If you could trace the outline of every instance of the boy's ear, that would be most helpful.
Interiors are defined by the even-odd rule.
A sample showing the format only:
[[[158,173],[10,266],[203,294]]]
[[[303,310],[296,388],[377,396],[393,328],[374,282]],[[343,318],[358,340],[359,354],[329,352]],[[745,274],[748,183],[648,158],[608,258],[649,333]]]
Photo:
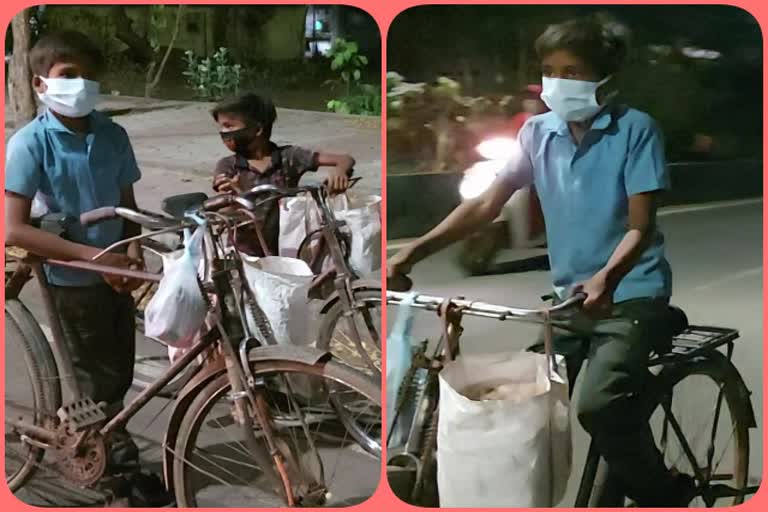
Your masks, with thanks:
[[[39,93],[44,93],[47,89],[47,85],[43,82],[39,76],[35,75],[32,80],[32,85],[35,91]]]

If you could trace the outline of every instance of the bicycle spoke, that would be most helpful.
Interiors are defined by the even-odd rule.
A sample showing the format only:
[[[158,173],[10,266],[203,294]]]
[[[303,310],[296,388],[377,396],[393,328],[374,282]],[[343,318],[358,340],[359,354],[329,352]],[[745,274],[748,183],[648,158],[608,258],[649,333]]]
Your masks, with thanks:
[[[185,457],[179,457],[174,450],[165,443],[164,448],[171,453],[174,457],[179,459],[185,464],[191,467],[202,474],[214,480],[227,487],[231,487],[232,485],[209,472],[201,468],[194,464]],[[243,482],[247,485],[250,484],[247,482]],[[236,476],[236,478],[240,478]]]

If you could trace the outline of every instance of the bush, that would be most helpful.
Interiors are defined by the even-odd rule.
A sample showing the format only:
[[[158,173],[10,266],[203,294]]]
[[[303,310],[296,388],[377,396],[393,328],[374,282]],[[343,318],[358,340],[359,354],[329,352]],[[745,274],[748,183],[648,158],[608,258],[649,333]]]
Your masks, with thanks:
[[[340,85],[344,87],[346,93],[338,98],[331,99],[327,104],[327,109],[335,113],[365,115],[381,115],[381,89],[377,85],[362,83],[362,73],[369,61],[364,55],[360,55],[357,43],[339,38],[335,42],[328,54],[331,64],[330,69],[339,74],[338,78],[327,81],[334,89]]]
[[[194,92],[196,96],[208,100],[218,100],[229,95],[235,95],[239,93],[242,76],[242,65],[231,62],[229,51],[225,48],[220,48],[212,57],[200,58],[191,50],[185,52],[186,69],[183,73],[187,80],[187,84]]]

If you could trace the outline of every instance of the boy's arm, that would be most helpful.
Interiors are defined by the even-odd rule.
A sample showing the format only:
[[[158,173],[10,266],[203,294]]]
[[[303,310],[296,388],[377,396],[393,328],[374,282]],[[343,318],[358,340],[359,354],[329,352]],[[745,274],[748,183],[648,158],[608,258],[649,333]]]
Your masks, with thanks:
[[[329,171],[327,183],[331,193],[340,193],[346,191],[349,185],[349,179],[352,175],[355,161],[349,154],[339,154],[323,152],[317,152],[317,167],[334,167]]]
[[[32,199],[6,190],[5,195],[5,220],[6,246],[16,246],[43,257],[62,260],[90,260],[99,253],[101,249],[68,241],[60,237],[37,228],[29,224]]]
[[[665,156],[662,133],[655,122],[649,119],[646,125],[637,130],[638,134],[630,148],[625,169],[625,189],[628,199],[628,225],[625,235],[603,268],[588,281],[582,285],[583,291],[587,293],[587,298],[584,303],[585,308],[600,314],[609,310],[613,303],[613,295],[622,280],[634,267],[655,236],[656,230],[656,213],[661,193],[671,186]]]

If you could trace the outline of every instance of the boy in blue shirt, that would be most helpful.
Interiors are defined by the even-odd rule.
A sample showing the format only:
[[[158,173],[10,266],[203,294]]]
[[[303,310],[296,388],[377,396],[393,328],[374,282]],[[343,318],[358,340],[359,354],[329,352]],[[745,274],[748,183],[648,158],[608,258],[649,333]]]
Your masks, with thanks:
[[[664,239],[656,225],[656,209],[660,193],[670,187],[660,130],[649,115],[613,102],[616,90],[610,85],[628,50],[623,27],[597,16],[550,26],[535,43],[542,65],[542,99],[552,111],[529,119],[519,133],[519,155],[510,161],[495,182],[481,197],[461,203],[440,225],[399,252],[387,263],[390,289],[409,287],[406,277],[415,263],[492,222],[515,190],[534,184],[543,210],[555,293],[560,300],[579,290],[586,294],[581,322],[575,322],[570,332],[555,339],[556,348],[567,356],[587,350],[590,360],[583,377],[576,415],[593,440],[623,492],[641,506],[684,507],[696,496],[695,481],[688,475],[674,473],[667,468],[640,406],[650,353],[668,351],[676,322],[668,305],[671,294],[672,273],[664,253]]]
[[[44,112],[13,135],[7,143],[5,177],[5,217],[6,245],[18,246],[36,255],[61,260],[91,260],[105,247],[141,232],[140,226],[116,218],[88,228],[73,224],[61,238],[30,225],[30,209],[34,198],[42,199],[47,209],[77,219],[83,212],[106,206],[136,207],[133,186],[141,176],[126,130],[94,110],[99,95],[98,77],[103,68],[103,59],[98,49],[82,33],[60,32],[43,36],[30,52],[30,65],[34,78],[33,86],[41,102],[47,107]],[[49,266],[46,270],[81,390],[96,401],[106,403],[106,414],[111,417],[122,408],[124,398],[132,383],[135,350],[134,302],[130,293],[139,283],[130,280],[71,269]],[[135,466],[138,461],[138,449],[126,431],[114,436],[109,461],[112,467]],[[134,243],[123,253],[109,253],[97,260],[99,264],[136,269],[142,265],[140,246]]]

